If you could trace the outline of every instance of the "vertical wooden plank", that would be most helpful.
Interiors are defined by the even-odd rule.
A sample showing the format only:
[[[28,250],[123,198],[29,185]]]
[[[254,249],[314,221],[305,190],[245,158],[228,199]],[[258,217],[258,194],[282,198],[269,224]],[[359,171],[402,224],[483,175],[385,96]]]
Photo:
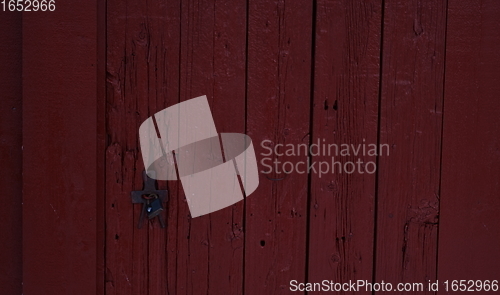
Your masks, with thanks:
[[[105,285],[106,294],[132,294],[132,289],[137,290],[137,286],[136,282],[142,283],[141,277],[147,279],[147,270],[145,266],[141,268],[134,264],[135,260],[144,261],[148,258],[143,252],[146,250],[145,241],[147,238],[147,232],[143,230],[136,233],[133,226],[134,222],[134,211],[127,207],[131,205],[125,202],[129,196],[124,190],[132,188],[132,179],[130,169],[126,170],[126,175],[123,171],[127,165],[133,165],[133,155],[129,153],[123,156],[123,148],[117,143],[107,147],[106,156],[106,287]],[[142,271],[142,273],[137,274],[138,278],[133,277],[135,267],[137,267],[136,271]],[[148,294],[144,292],[136,294]]]
[[[500,2],[491,0],[487,1],[464,1],[450,0],[448,12],[444,119],[442,175],[438,273],[440,282],[447,280],[499,280],[500,266],[499,246],[500,242],[500,185],[500,125],[498,120],[500,116],[500,86],[498,82],[500,63]],[[452,294],[441,287],[439,294]],[[478,294],[496,293],[483,291]]]
[[[65,1],[56,3],[56,10],[52,12],[33,12],[23,14],[23,294],[92,294],[96,292],[96,209],[97,153],[96,146],[97,134],[96,115],[97,111],[96,66],[97,1]]]
[[[168,229],[161,229],[157,219],[145,221],[142,229],[137,228],[142,205],[132,205],[129,194],[133,190],[139,190],[143,188],[142,172],[144,168],[139,147],[138,131],[141,123],[156,112],[179,102],[179,64],[180,26],[180,1],[152,1],[145,3],[138,1],[108,1],[107,13],[108,35],[107,68],[108,72],[107,101],[108,128],[109,144],[107,148],[107,203],[106,207],[107,231],[107,268],[106,289],[108,294],[158,294],[166,292],[175,293],[176,245],[178,185],[174,182],[168,185],[169,193],[168,209],[163,213],[168,225]],[[161,182],[159,187],[166,189],[168,184]]]
[[[139,33],[142,27],[139,22],[143,19],[137,10],[132,9],[128,2],[118,1],[108,1],[107,13],[107,122],[108,144],[106,154],[106,294],[147,294],[147,251],[148,227],[146,222],[142,230],[137,229],[137,221],[141,209],[139,205],[132,206],[130,199],[130,191],[142,189],[140,180],[136,183],[135,173],[141,173],[141,167],[136,167],[138,144],[135,138],[137,133],[136,128],[138,121],[149,116],[148,112],[141,114],[136,108],[139,92],[142,104],[147,100],[144,87],[140,88],[137,81],[137,65],[135,58],[137,47],[137,40],[143,41],[140,45],[144,46],[145,32],[139,38]],[[144,68],[144,49],[137,58]],[[144,83],[145,76],[140,76],[140,81]],[[130,17],[134,13],[135,18]]]
[[[22,174],[22,39],[22,17],[20,12],[0,11],[0,41],[0,91],[1,95],[0,114],[0,163],[2,163],[2,169],[0,173],[0,185],[3,189],[1,200],[2,205],[1,210],[2,221],[0,225],[0,234],[3,238],[0,242],[0,289],[7,294],[22,294],[22,288]]]
[[[141,1],[135,1],[136,5],[143,7],[142,16],[146,18],[143,30],[147,37],[148,50],[144,55],[140,54],[137,56],[144,56],[147,61],[147,69],[144,75],[147,80],[147,105],[143,105],[144,111],[149,110],[150,115],[156,112],[179,102],[180,13],[180,1],[153,1],[146,4]],[[167,187],[166,181],[158,182],[159,188],[169,189],[169,196],[168,207],[162,215],[168,223],[167,228],[162,229],[157,219],[149,223],[148,256],[148,294],[164,294],[167,290],[174,294],[176,286],[171,277],[175,274],[175,267],[171,264],[177,260],[166,247],[171,249],[176,246],[176,242],[177,222],[172,217],[177,218],[175,207],[178,200],[178,181],[171,181]],[[136,167],[143,167],[142,157],[140,154]],[[136,173],[136,178],[141,176]]]
[[[181,82],[181,102],[202,95],[207,95],[216,126],[218,132],[245,132],[245,62],[246,22],[246,3],[239,1],[184,1],[182,5]],[[178,205],[178,229],[177,294],[242,294],[243,280],[243,201],[234,205],[210,214],[191,219],[185,197],[183,192]]]
[[[163,100],[161,103],[163,107],[168,107],[176,103],[180,102],[180,91],[181,25],[181,11],[182,5],[180,0],[175,1],[169,1],[165,3],[162,13],[167,16],[165,20],[168,30],[164,30],[165,24],[159,23],[156,29],[167,34],[162,38],[166,47],[163,52],[164,56],[162,60],[163,74],[161,79],[157,79],[157,82],[166,81],[161,88],[163,93]],[[178,268],[178,242],[179,238],[178,234],[179,230],[178,220],[179,204],[183,202],[180,192],[180,181],[170,181],[168,184],[169,196],[166,215],[167,228],[165,229],[166,233],[165,272],[158,273],[156,279],[153,274],[153,279],[158,281],[166,277],[166,286],[159,284],[156,289],[152,289],[150,294],[165,294],[165,289],[161,290],[161,288],[166,288],[166,294],[177,294]],[[164,188],[166,183],[160,183],[160,188]],[[158,263],[162,263],[162,259],[158,258]]]
[[[105,255],[106,253],[106,221],[105,217],[106,203],[106,193],[105,189],[106,185],[106,142],[107,138],[106,131],[106,60],[107,53],[106,44],[107,29],[106,22],[106,1],[98,1],[97,6],[97,52],[96,56],[97,62],[96,70],[97,88],[96,122],[97,128],[97,141],[96,145],[97,151],[97,174],[96,185],[98,190],[96,193],[96,222],[97,226],[96,231],[97,238],[96,251],[97,256],[96,267],[97,286],[96,295],[105,295],[106,263]]]
[[[390,155],[379,156],[376,262],[376,281],[384,280],[393,284],[402,283],[423,283],[436,278],[437,232],[438,227],[440,156],[443,90],[444,57],[446,10],[446,1],[433,1],[420,0],[408,2],[385,1],[383,42],[380,135],[380,143],[390,145]],[[414,294],[432,294],[428,291]]]
[[[319,0],[317,4],[316,21],[314,98],[313,113],[313,126],[311,143],[325,145],[332,144],[362,145],[377,144],[380,58],[380,48],[382,1],[337,1]],[[308,282],[320,282],[325,279],[343,283],[352,280],[372,280],[373,264],[375,173],[374,167],[367,165],[369,169],[357,169],[351,174],[347,173],[352,170],[349,162],[375,162],[376,158],[360,151],[359,155],[340,156],[333,148],[330,155],[322,153],[311,158],[311,162],[326,162],[331,167],[332,159],[347,168],[330,168],[329,172],[323,174],[311,173],[311,180],[309,258],[308,265],[309,271]]]
[[[279,144],[291,144],[296,145],[309,142],[311,62],[312,18],[312,1],[269,1],[251,0],[249,3],[247,89],[247,134],[252,138],[258,159],[263,160],[262,154],[269,154],[260,143],[266,140],[267,146],[272,148]],[[246,201],[245,258],[245,294],[282,294],[289,293],[289,283],[291,279],[305,280],[306,258],[306,246],[308,175],[294,172],[287,175],[275,171],[267,175],[260,173],[260,183],[258,188]],[[272,161],[307,161],[307,155],[291,157],[271,155],[267,164]],[[259,171],[270,170],[259,163]],[[280,181],[273,181],[267,178],[284,178]]]
[[[213,46],[213,93],[212,100],[209,100],[216,128],[219,133],[245,133],[246,95],[245,91],[246,71],[246,42],[247,6],[245,1],[218,0],[214,2],[214,26],[212,30],[214,35]],[[244,201],[240,201],[232,206],[212,213],[208,216],[210,221],[209,242],[209,287],[208,294],[243,294],[244,246]]]

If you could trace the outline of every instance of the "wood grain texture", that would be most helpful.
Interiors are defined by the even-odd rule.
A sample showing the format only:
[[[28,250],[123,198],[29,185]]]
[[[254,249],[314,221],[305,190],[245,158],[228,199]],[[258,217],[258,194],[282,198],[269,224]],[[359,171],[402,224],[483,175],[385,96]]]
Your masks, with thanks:
[[[447,1],[416,0],[412,1],[373,0],[261,1],[169,1],[107,0],[107,46],[106,257],[106,292],[112,294],[289,294],[289,280],[316,282],[327,279],[343,283],[353,280],[424,283],[437,277],[452,279],[493,279],[498,270],[498,177],[498,99],[498,83],[499,5],[493,1],[450,1],[447,26]],[[377,174],[342,174],[260,173],[260,187],[246,200],[214,213],[192,219],[180,181],[160,182],[159,186],[170,189],[166,230],[160,229],[156,221],[140,230],[136,228],[141,206],[131,206],[129,191],[141,189],[143,165],[138,142],[138,126],[156,111],[201,95],[207,95],[218,132],[245,132],[252,138],[261,172],[269,169],[261,164],[267,149],[280,144],[310,144],[319,142],[342,144],[389,144],[389,155],[359,157],[363,162],[378,161]],[[326,161],[332,157],[304,155],[271,156],[270,162]],[[445,83],[445,35],[448,30],[448,42]],[[336,159],[343,163],[358,160],[353,156]],[[443,100],[446,112],[443,126]],[[270,140],[265,149],[260,143]]]
[[[27,13],[23,15],[23,246],[23,294],[96,294],[96,232],[97,152],[96,148],[97,132],[96,118],[97,110],[97,76],[96,63],[97,1],[66,1],[57,3],[56,11],[48,13]]]
[[[22,294],[22,288],[22,164],[22,18],[21,13],[0,11],[0,18],[0,69],[0,150],[0,161],[2,168],[0,175],[0,187],[4,188],[0,198],[2,204],[0,211],[2,218],[0,225],[0,235],[3,237],[0,242],[0,290],[6,294]]]
[[[312,22],[312,1],[249,1],[247,88],[247,134],[252,138],[258,159],[262,159],[262,154],[268,153],[260,144],[265,140],[270,141],[269,148],[281,144],[309,143]],[[246,201],[245,260],[245,294],[284,294],[289,292],[289,282],[293,279],[305,281],[306,257],[307,206],[308,174],[291,173],[287,176],[276,171],[267,175],[260,173],[260,183],[258,188]],[[271,155],[271,160],[288,161],[307,161],[307,155],[291,157]],[[259,164],[259,170],[264,171],[269,169]],[[267,178],[284,178],[280,181],[273,181]]]
[[[181,77],[180,84],[181,102],[202,95],[207,96],[216,126],[218,132],[245,132],[245,63],[246,25],[246,6],[245,2],[225,1],[183,1],[181,11]],[[184,193],[180,197],[178,209],[177,279],[177,294],[241,294],[243,282],[243,201],[231,206],[210,214],[191,219]]]
[[[157,1],[145,3],[141,1],[108,1],[107,14],[108,35],[107,40],[107,124],[108,142],[106,160],[106,294],[158,294],[166,291],[170,294],[176,294],[176,264],[178,188],[177,182],[168,183],[160,182],[158,188],[169,189],[169,203],[163,215],[167,222],[168,229],[161,229],[157,219],[145,222],[142,229],[137,228],[142,205],[132,205],[130,198],[130,191],[143,189],[142,171],[145,169],[139,147],[138,130],[141,123],[155,113],[179,101],[180,1],[161,2]]]
[[[439,242],[438,273],[440,282],[447,280],[498,280],[500,272],[500,258],[499,254],[500,238],[500,136],[500,99],[499,69],[500,65],[500,1],[462,1],[450,0],[449,4],[447,34],[446,67],[443,146],[443,161]],[[437,294],[452,294],[442,290]],[[480,295],[492,292],[484,292],[473,292]]]
[[[377,144],[378,118],[380,49],[382,6],[382,1],[328,1],[319,0],[316,8],[314,95],[311,144],[342,144],[357,145]],[[375,173],[346,173],[342,167],[342,171],[328,172],[321,175],[317,173],[311,174],[308,277],[308,282],[320,282],[325,279],[341,282],[352,280],[371,280],[373,275],[373,263],[375,184]],[[346,162],[375,162],[377,157],[365,155],[361,152],[359,156],[352,155],[346,156],[321,154],[310,158],[312,162],[325,162],[331,165],[332,157],[344,167]],[[347,165],[347,170],[352,169]]]
[[[144,168],[138,152],[137,134],[140,123],[155,112],[179,102],[179,85],[182,92],[182,101],[202,95],[208,95],[218,132],[244,132],[245,116],[245,71],[246,5],[237,6],[222,2],[204,3],[201,8],[195,3],[170,1],[166,3],[155,2],[145,6],[138,1],[125,4],[119,1],[110,1],[108,8],[108,131],[110,138],[107,160],[108,203],[107,210],[107,263],[108,267],[107,288],[109,294],[158,294],[166,289],[169,294],[217,293],[223,290],[232,293],[240,293],[242,287],[243,243],[242,236],[243,202],[210,215],[191,220],[185,198],[177,181],[169,182],[170,197],[166,230],[162,230],[156,225],[141,230],[135,229],[140,208],[136,208],[133,215],[130,209],[129,191],[141,188],[140,172]]]
[[[380,132],[380,143],[387,144],[391,147],[389,156],[384,156],[379,158],[377,230],[375,280],[396,283],[423,283],[436,278],[437,235],[438,229],[441,137],[446,9],[446,1],[419,1],[407,2],[385,1],[383,41]],[[415,292],[415,294],[431,294],[432,292]]]

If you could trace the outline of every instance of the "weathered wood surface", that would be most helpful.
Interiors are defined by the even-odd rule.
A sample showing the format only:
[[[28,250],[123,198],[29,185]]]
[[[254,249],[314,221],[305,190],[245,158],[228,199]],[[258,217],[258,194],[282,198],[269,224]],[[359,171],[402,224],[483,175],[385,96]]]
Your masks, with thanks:
[[[2,212],[2,243],[0,288],[7,293],[56,294],[289,294],[289,281],[307,282],[363,280],[394,283],[424,283],[438,279],[498,279],[500,261],[499,134],[500,2],[492,0],[425,0],[405,1],[381,0],[249,1],[109,0],[105,1],[67,1],[49,14],[1,14],[2,29],[0,87],[2,98],[1,136],[2,187],[8,187]],[[260,187],[247,199],[215,213],[191,219],[180,181],[159,182],[159,187],[169,191],[165,230],[154,220],[137,229],[141,206],[130,203],[130,191],[142,189],[143,166],[138,136],[139,124],[159,110],[201,95],[207,95],[218,132],[246,133],[252,138],[259,162],[270,147],[282,144],[314,144],[317,140],[338,144],[388,144],[389,155],[359,157],[364,162],[373,161],[378,164],[376,173],[309,174],[259,173]],[[299,156],[271,156],[271,161],[326,161],[332,157],[303,154]],[[22,189],[24,206],[12,196]],[[357,160],[356,155],[337,159],[343,163]],[[428,291],[402,294],[432,294]],[[268,169],[259,163],[259,171]]]
[[[182,1],[181,14],[180,97],[180,102],[203,95],[207,96],[218,133],[227,132],[245,132],[245,77],[246,7],[245,2],[223,1]],[[171,274],[177,278],[177,291],[172,294],[220,294],[221,290],[231,294],[241,294],[243,281],[243,203],[241,202],[211,214],[191,219],[185,196],[179,183],[180,193],[177,230],[177,269],[173,269]]]
[[[144,168],[140,152],[137,132],[141,123],[153,114],[165,107],[179,102],[179,87],[180,5],[180,1],[169,1],[168,3],[135,1],[107,1],[107,123],[108,143],[106,153],[106,294],[156,294],[167,289],[169,293],[175,294],[176,276],[171,272],[177,268],[177,224],[178,208],[183,201],[179,199],[177,183],[159,183],[160,188],[169,190],[169,205],[164,215],[169,228],[161,230],[157,218],[150,222],[145,221],[142,229],[136,228],[142,208],[140,204],[132,205],[130,195],[131,190],[141,190],[143,186],[142,172]]]
[[[385,1],[383,35],[381,73],[381,93],[379,142],[390,145],[390,156],[379,156],[378,174],[375,280],[395,283],[425,283],[436,278],[436,266],[438,239],[439,197],[442,117],[446,16],[446,1],[419,1],[409,2]],[[434,294],[430,290],[416,294]]]
[[[249,1],[248,17],[247,112],[247,133],[253,140],[258,159],[262,158],[261,153],[268,154],[261,145],[261,141],[268,140],[271,148],[278,144],[293,144],[308,143],[310,127],[310,97],[312,42],[312,2],[294,1],[264,1]],[[303,281],[306,275],[307,214],[308,175],[293,173],[288,175],[276,173],[264,174],[260,173],[260,186],[246,201],[245,246],[245,294],[289,294],[288,281],[295,279]],[[301,157],[271,156],[272,161],[278,160],[282,162],[299,160],[306,161],[307,155]],[[259,165],[260,170],[269,170],[265,167]],[[268,180],[270,179],[284,178],[280,181]]]
[[[316,12],[313,115],[312,120],[312,142],[346,144],[377,144],[379,89],[381,24],[382,12],[382,1],[353,1],[349,6],[347,1],[318,1]],[[308,282],[319,282],[325,278],[340,282],[347,282],[351,280],[371,280],[373,276],[373,253],[375,213],[376,173],[351,174],[335,172],[323,175],[311,174],[310,191],[310,205]],[[376,161],[376,157],[364,155],[356,156],[346,157],[335,156],[335,160],[345,165],[346,161],[355,162],[360,158],[363,162]],[[311,158],[315,161],[331,162],[331,156],[324,155]],[[360,294],[368,294],[372,292],[360,292]]]
[[[334,1],[318,0],[307,4],[291,1],[249,1],[245,3],[211,1],[179,3],[175,1],[149,3],[109,1],[108,10],[108,162],[107,251],[108,287],[115,292],[155,293],[165,289],[172,294],[215,294],[219,292],[255,294],[287,293],[290,280],[317,282],[327,278],[341,282],[358,279],[392,282],[426,282],[437,278],[441,169],[443,131],[443,115],[447,13],[447,1]],[[168,182],[171,194],[167,230],[164,234],[154,226],[141,232],[135,229],[139,208],[132,212],[126,196],[130,189],[140,189],[139,170],[143,169],[136,135],[138,124],[154,112],[171,105],[204,94],[208,96],[218,132],[245,132],[252,137],[258,157],[267,152],[259,143],[267,139],[271,148],[278,144],[316,143],[317,139],[339,144],[375,143],[389,145],[389,155],[362,157],[363,162],[375,161],[379,169],[373,174],[286,175],[278,173],[260,174],[260,186],[254,194],[243,202],[207,216],[191,220],[181,187],[176,181]],[[282,156],[272,158],[282,161],[322,161],[330,157],[304,155],[296,158]],[[442,235],[446,241],[452,239],[451,227]],[[357,160],[346,156],[341,162]]]

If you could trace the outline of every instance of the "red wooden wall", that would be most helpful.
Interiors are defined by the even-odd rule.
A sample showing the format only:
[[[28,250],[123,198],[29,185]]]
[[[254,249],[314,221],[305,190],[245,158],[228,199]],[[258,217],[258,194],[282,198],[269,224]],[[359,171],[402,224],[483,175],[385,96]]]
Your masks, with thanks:
[[[288,294],[290,279],[305,282],[364,280],[397,283],[469,279],[500,280],[500,85],[500,2],[493,0],[417,0],[413,1],[365,0],[264,1],[94,0],[59,2],[55,13],[1,13],[0,47],[1,143],[3,201],[1,233],[0,286],[7,294],[263,294]],[[141,207],[130,203],[129,191],[141,189],[143,166],[137,130],[144,120],[159,110],[200,95],[207,95],[218,131],[246,133],[253,139],[258,159],[265,150],[259,143],[268,139],[272,145],[314,143],[319,139],[337,143],[377,143],[390,145],[390,156],[364,157],[363,161],[377,161],[376,174],[300,174],[260,176],[260,187],[247,199],[223,210],[192,219],[179,181],[159,182],[160,187],[169,189],[166,230],[155,223],[136,229]],[[279,157],[280,161],[308,160],[306,154],[301,158]],[[311,161],[330,160],[324,156],[309,156]],[[428,291],[405,294],[436,294]],[[449,294],[441,288],[438,294]]]
[[[439,240],[438,275],[442,280],[454,278],[475,279],[481,278],[491,280],[499,276],[500,222],[499,212],[500,208],[500,108],[498,74],[500,66],[500,20],[500,2],[491,1],[451,1],[449,5],[447,39],[443,142],[442,155],[440,223]]]

